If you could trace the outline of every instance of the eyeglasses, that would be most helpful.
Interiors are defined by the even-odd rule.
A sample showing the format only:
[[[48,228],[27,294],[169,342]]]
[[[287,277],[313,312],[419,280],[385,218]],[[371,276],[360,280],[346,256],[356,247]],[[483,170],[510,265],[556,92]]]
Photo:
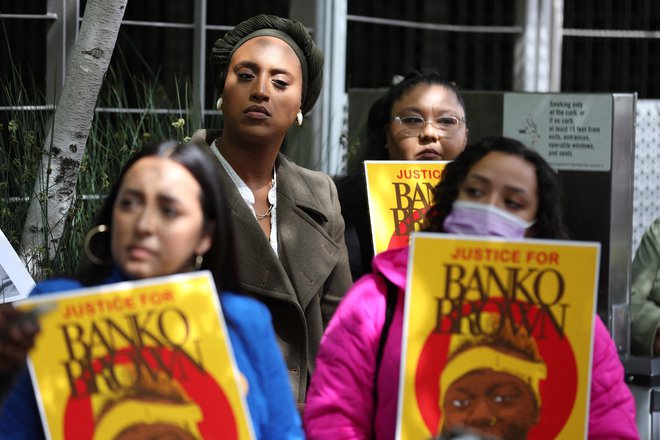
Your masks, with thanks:
[[[429,123],[440,133],[444,136],[448,137],[453,135],[457,132],[461,125],[465,123],[465,118],[449,115],[439,116],[433,119],[427,120],[418,115],[409,115],[405,116],[396,116],[391,119],[401,127],[403,135],[413,137],[419,135],[425,127]]]

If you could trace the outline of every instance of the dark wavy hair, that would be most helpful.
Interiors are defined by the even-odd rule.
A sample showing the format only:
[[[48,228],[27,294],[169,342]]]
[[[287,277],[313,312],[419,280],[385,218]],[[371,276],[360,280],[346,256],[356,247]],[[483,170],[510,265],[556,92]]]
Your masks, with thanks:
[[[543,238],[552,239],[568,237],[563,220],[560,201],[561,195],[560,185],[555,172],[538,153],[516,140],[502,137],[484,139],[474,144],[469,145],[457,158],[446,166],[442,180],[433,190],[434,203],[427,213],[427,222],[425,230],[435,232],[444,232],[444,221],[451,211],[454,202],[458,196],[460,187],[467,176],[471,168],[486,155],[492,152],[501,152],[519,157],[533,165],[536,171],[538,194],[538,208],[536,216],[536,221],[530,232],[534,238]]]
[[[200,197],[204,220],[204,229],[213,228],[211,248],[203,255],[202,268],[212,272],[218,291],[229,290],[237,292],[239,288],[237,276],[232,230],[226,201],[219,178],[218,163],[205,148],[193,143],[179,144],[175,140],[147,145],[132,156],[123,167],[118,178],[97,214],[96,225],[105,225],[108,230],[89,242],[89,250],[99,259],[112,261],[111,244],[113,209],[121,185],[128,170],[141,159],[148,157],[165,157],[174,161],[186,168],[195,179],[202,189]],[[101,283],[109,276],[112,265],[98,265],[89,259],[85,254],[76,277],[85,285],[95,285]],[[191,265],[193,259],[191,254]]]
[[[461,106],[465,111],[465,104],[458,88],[455,84],[443,78],[437,71],[429,69],[414,70],[405,75],[403,79],[390,87],[387,93],[374,102],[370,108],[367,123],[367,144],[361,155],[354,161],[354,167],[358,170],[364,160],[389,160],[388,152],[384,147],[387,141],[386,136],[387,130],[391,122],[391,112],[394,105],[404,94],[422,84],[427,85],[439,85],[451,91],[456,97]]]

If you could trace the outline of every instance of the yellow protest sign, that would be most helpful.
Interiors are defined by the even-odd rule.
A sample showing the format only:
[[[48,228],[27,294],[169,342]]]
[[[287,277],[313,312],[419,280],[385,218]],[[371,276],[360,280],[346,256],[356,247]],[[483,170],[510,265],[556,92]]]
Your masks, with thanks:
[[[420,230],[427,210],[433,202],[432,190],[442,177],[442,172],[448,161],[364,161],[365,169],[371,227],[375,254],[391,249],[407,246],[411,232]]]
[[[36,297],[16,305],[25,311],[51,303],[55,307],[40,318],[41,331],[29,358],[29,365],[45,431],[50,439],[115,439],[123,433],[171,435],[177,438],[206,438],[251,439],[253,434],[246,403],[237,384],[237,369],[213,280],[209,272],[196,272],[153,279],[113,284]]]
[[[504,438],[553,439],[585,438],[587,428],[593,324],[595,309],[600,248],[598,243],[540,240],[523,240],[513,241],[441,234],[419,233],[413,235],[406,293],[397,437],[403,439],[429,438],[434,435],[467,426],[476,427],[485,433]]]

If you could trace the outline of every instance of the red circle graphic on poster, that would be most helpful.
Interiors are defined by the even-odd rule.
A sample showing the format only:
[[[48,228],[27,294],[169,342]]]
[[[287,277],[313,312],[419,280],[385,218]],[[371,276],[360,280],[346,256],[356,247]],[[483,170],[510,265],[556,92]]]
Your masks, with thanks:
[[[237,425],[230,403],[222,389],[212,376],[195,364],[192,358],[180,348],[158,347],[141,347],[118,350],[114,355],[93,360],[91,367],[75,380],[75,386],[80,396],[70,396],[67,402],[64,417],[64,435],[66,439],[95,438],[95,428],[102,426],[111,426],[116,435],[110,438],[135,438],[142,438],[145,429],[162,434],[176,432],[182,438],[213,438],[219,435],[218,427],[221,427],[222,438],[238,439]],[[100,393],[89,393],[100,384],[107,390],[109,384],[115,388],[114,393],[103,392],[104,397],[111,394],[110,401],[101,401]],[[159,414],[157,423],[144,422],[140,413],[149,413]],[[134,386],[136,377],[140,378],[140,386]],[[190,420],[197,420],[197,424],[191,424]],[[103,417],[108,418],[103,425]]]
[[[536,344],[540,356],[546,366],[548,376],[539,382],[538,388],[541,404],[540,418],[537,424],[529,430],[528,438],[536,440],[555,439],[566,423],[573,409],[577,394],[578,378],[577,365],[573,349],[567,337],[561,338],[547,318],[543,329],[535,326],[531,333],[532,338]],[[453,316],[444,316],[441,321],[441,326],[446,333],[431,332],[422,347],[415,374],[415,393],[419,411],[429,432],[436,434],[442,426],[442,410],[439,406],[441,370],[447,362],[450,346],[451,335],[447,329],[456,324],[456,312]],[[510,307],[509,319],[517,325],[539,325],[545,313],[538,306],[522,303],[525,310],[526,322],[518,306]],[[457,320],[469,319],[470,307],[474,310],[475,306],[481,313],[500,314],[506,301],[502,298],[490,298],[485,305],[479,301],[463,305],[462,315]],[[508,301],[508,304],[521,304],[516,301]]]
[[[410,234],[415,230],[415,224],[416,224],[423,220],[429,207],[425,207],[418,209],[412,210],[410,214],[405,217],[396,225],[396,229],[393,233],[388,244],[387,249],[394,249],[408,246],[410,238]]]

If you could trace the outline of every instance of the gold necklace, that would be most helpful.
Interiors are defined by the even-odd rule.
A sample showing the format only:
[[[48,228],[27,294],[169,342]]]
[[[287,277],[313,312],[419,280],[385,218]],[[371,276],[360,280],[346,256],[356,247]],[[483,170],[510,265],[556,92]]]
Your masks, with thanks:
[[[258,214],[255,210],[255,215],[258,221],[260,221],[270,216],[273,206],[272,204],[269,204],[269,208],[262,214]]]
[[[268,217],[270,217],[273,206],[273,204],[269,202],[269,206],[267,210],[262,214],[258,214],[255,209],[255,215],[258,221],[260,221]],[[275,181],[274,177],[271,181],[271,183],[269,191],[273,188]]]
[[[274,205],[273,204],[269,202],[269,206],[267,210],[262,214],[258,214],[254,209],[255,217],[256,217],[258,221],[260,221],[270,216]],[[217,137],[214,141],[215,144],[219,154],[221,155],[221,153],[219,153],[219,150],[221,142],[221,137]],[[272,189],[275,183],[275,178],[273,177],[271,181],[270,189]]]

